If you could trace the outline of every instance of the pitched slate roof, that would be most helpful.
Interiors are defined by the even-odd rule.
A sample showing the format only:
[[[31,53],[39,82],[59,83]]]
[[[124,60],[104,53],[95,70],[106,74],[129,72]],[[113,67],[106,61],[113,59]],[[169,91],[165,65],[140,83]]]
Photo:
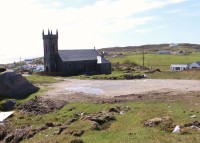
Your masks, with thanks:
[[[198,62],[194,62],[200,66],[200,61],[196,61]]]
[[[59,55],[63,62],[64,61],[80,61],[93,60],[97,60],[97,56],[101,56],[100,55],[95,49],[83,49],[81,50],[60,50],[58,51]]]

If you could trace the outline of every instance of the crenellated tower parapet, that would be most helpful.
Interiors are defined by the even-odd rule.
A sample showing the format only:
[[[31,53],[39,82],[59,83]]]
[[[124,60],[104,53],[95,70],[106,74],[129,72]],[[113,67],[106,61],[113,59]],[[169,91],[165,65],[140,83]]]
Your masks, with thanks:
[[[51,32],[48,28],[48,34],[46,36],[43,29],[42,35],[43,39],[58,39],[58,30],[56,30],[56,34],[52,34],[52,29]]]

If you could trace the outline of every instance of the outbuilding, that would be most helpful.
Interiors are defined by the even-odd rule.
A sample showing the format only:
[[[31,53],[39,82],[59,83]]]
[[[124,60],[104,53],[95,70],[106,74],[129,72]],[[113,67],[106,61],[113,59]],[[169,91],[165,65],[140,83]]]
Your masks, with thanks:
[[[171,64],[170,67],[171,70],[180,71],[184,70],[189,69],[189,65],[185,64]]]
[[[190,66],[189,64],[189,69],[199,69],[200,67],[200,61],[196,61],[198,62],[193,62]]]

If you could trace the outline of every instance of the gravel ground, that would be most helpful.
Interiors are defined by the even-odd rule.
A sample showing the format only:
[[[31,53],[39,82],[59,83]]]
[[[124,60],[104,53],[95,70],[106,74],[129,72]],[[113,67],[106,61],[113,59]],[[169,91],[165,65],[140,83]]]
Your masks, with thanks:
[[[53,84],[53,89],[57,92],[61,92],[65,93],[70,92],[82,92],[88,94],[95,94],[99,96],[107,96],[112,97],[121,95],[134,94],[145,94],[151,92],[156,92],[160,93],[168,91],[171,92],[177,93],[184,92],[182,93],[193,91],[200,91],[200,81],[196,80],[162,80],[156,79],[132,80],[84,80],[72,79],[68,79],[64,81],[59,83]]]
[[[200,100],[199,90],[200,92],[200,81],[196,80],[167,80],[153,79],[131,80],[87,80],[69,79],[65,79],[61,82],[50,85],[51,90],[49,90],[43,98],[46,99],[54,99],[65,100],[69,102],[78,101],[92,101],[100,100],[102,103],[102,99],[107,100],[119,99],[123,101],[125,100],[152,99],[150,98],[161,99],[163,96],[163,99],[175,97],[178,98],[182,98],[194,96]],[[118,102],[114,100],[113,102]]]

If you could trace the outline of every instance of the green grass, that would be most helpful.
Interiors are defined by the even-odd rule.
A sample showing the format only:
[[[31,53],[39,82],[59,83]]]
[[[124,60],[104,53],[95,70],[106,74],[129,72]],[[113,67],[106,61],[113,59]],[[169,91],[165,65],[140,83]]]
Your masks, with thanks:
[[[148,78],[155,79],[181,79],[192,80],[190,79],[195,80],[200,80],[200,76],[199,72],[200,72],[199,70],[188,70],[184,71],[168,71],[158,72],[151,74],[148,75]]]
[[[143,102],[134,102],[114,104],[103,104],[81,103],[72,103],[67,105],[59,111],[52,113],[44,115],[40,115],[36,116],[32,115],[22,115],[26,118],[19,120],[18,117],[19,117],[18,113],[15,113],[15,117],[11,118],[11,122],[14,126],[18,127],[26,124],[30,124],[34,127],[39,127],[44,124],[48,121],[52,121],[58,123],[63,123],[72,118],[73,118],[74,114],[78,114],[83,112],[89,115],[90,114],[96,112],[108,110],[110,106],[111,107],[118,105],[129,106],[131,109],[131,111],[127,112],[123,115],[116,115],[116,121],[112,122],[110,127],[107,130],[97,131],[90,130],[91,125],[90,122],[79,119],[78,121],[70,125],[66,130],[85,130],[85,132],[81,138],[84,142],[91,143],[125,143],[133,142],[142,143],[152,143],[159,142],[157,143],[178,142],[187,143],[196,143],[200,141],[200,136],[199,132],[191,132],[191,134],[182,135],[180,134],[173,134],[170,132],[165,131],[159,127],[144,127],[143,125],[144,121],[152,118],[169,116],[174,120],[174,124],[183,124],[188,123],[194,121],[189,115],[193,110],[199,117],[199,110],[198,106],[184,102],[163,102],[145,101]],[[75,138],[70,135],[63,134],[61,135],[53,135],[53,132],[59,129],[55,127],[44,131],[38,134],[31,139],[31,142],[35,143],[38,142],[57,142],[55,141],[63,142],[67,142],[72,139]],[[68,110],[73,107],[77,108],[69,112]],[[30,140],[26,140],[22,142],[30,142]],[[48,138],[44,138],[44,136],[48,136]],[[198,117],[196,120],[200,119]]]
[[[190,64],[196,61],[200,61],[200,52],[195,52],[197,53],[192,53],[188,55],[171,55],[153,54],[145,54],[145,66],[151,68],[160,68],[162,70],[169,70],[170,65],[173,64]],[[123,63],[128,60],[131,62],[134,62],[139,65],[142,65],[142,55],[140,54],[131,54],[133,55],[128,55],[124,57],[113,57],[115,58],[108,57],[111,62],[114,63],[118,63],[116,62]]]
[[[35,84],[39,84],[48,83],[46,84],[58,82],[57,78],[56,80],[54,76],[47,76],[33,75],[29,75],[31,76],[26,76],[26,79],[32,83]]]

